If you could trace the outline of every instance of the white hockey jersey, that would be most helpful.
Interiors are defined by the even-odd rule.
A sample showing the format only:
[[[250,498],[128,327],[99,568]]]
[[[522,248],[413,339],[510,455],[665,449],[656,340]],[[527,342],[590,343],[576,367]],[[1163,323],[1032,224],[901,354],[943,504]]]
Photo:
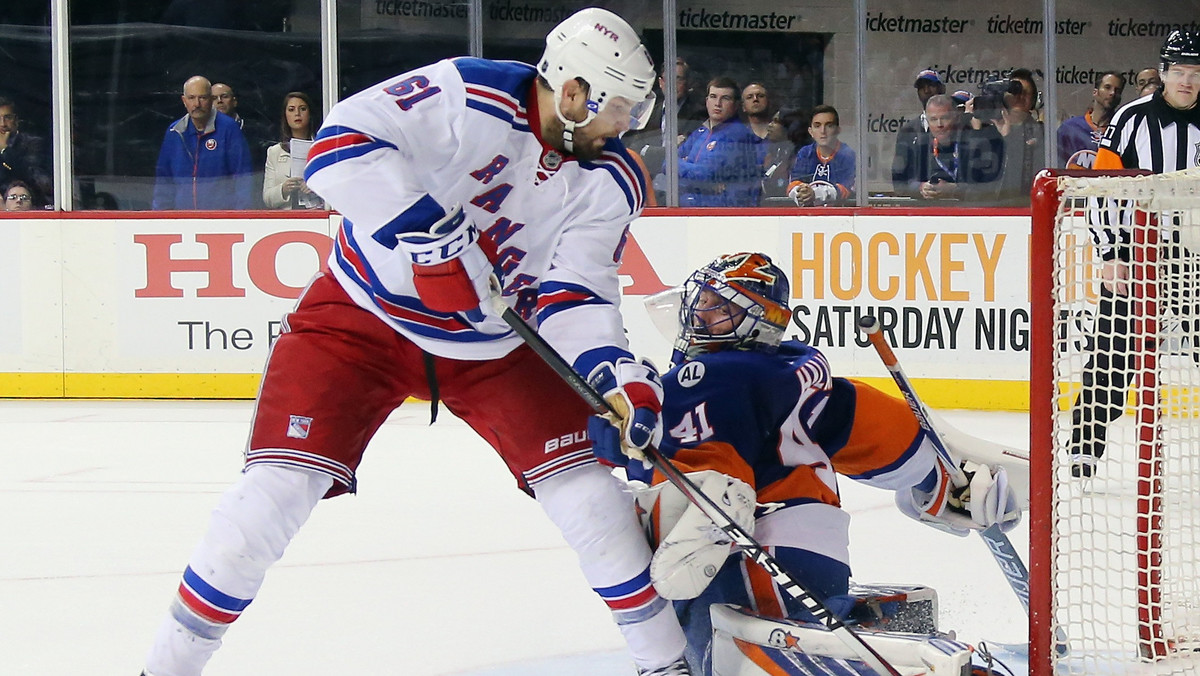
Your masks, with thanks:
[[[397,247],[397,234],[426,230],[457,203],[499,254],[493,262],[507,304],[540,328],[539,332],[585,375],[595,364],[629,353],[619,311],[618,265],[630,222],[641,213],[646,188],[642,174],[618,139],[609,141],[599,161],[587,162],[557,152],[539,139],[534,67],[519,63],[457,58],[410,71],[346,99],[332,109],[311,150],[305,175],[308,185],[344,216],[329,264],[350,297],[429,353],[449,358],[473,360],[501,358],[522,343],[486,305],[484,321],[473,322],[463,315],[433,312],[422,304],[413,285],[411,263]]]

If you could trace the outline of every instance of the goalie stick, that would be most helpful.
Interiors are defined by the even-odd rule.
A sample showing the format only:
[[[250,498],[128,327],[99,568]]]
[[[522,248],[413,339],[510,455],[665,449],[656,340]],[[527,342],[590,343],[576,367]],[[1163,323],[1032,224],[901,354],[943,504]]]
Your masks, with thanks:
[[[710,497],[706,495],[651,444],[645,450],[646,459],[684,494],[690,502],[698,507],[740,547],[747,556],[765,569],[784,592],[799,602],[828,630],[840,639],[861,660],[880,676],[901,676],[899,672],[828,608],[823,602],[785,570],[766,549],[727,515]],[[579,373],[522,318],[502,301],[497,288],[493,286],[491,299],[494,309],[511,328],[598,414],[613,413],[612,407]]]
[[[859,320],[859,328],[865,333],[901,392],[920,425],[930,438],[942,464],[948,472],[955,487],[967,486],[967,478],[958,462],[949,451],[941,434],[932,423],[932,419],[901,366],[895,354],[884,338],[877,318],[869,314]],[[1027,568],[1016,549],[997,523],[985,529],[975,531],[982,538],[1027,615],[1029,614],[1029,576]],[[1067,654],[1068,650],[1066,635],[1060,627],[1056,635],[1056,651],[1061,655]]]

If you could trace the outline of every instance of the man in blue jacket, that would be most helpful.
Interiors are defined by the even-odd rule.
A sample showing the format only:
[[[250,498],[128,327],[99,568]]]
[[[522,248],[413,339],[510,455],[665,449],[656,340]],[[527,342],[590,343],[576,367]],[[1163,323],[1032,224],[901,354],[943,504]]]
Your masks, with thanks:
[[[762,170],[757,150],[761,141],[752,130],[736,117],[740,89],[734,81],[726,76],[709,81],[706,100],[708,118],[704,124],[689,134],[679,148],[679,182],[680,206],[730,206],[734,207],[757,206],[759,195]]]
[[[176,121],[167,129],[157,164],[153,206],[154,210],[193,209],[203,210],[248,209],[253,205],[252,168],[249,149],[238,124],[231,118],[214,110],[210,81],[202,76],[194,76],[186,81],[181,99],[188,114]]]

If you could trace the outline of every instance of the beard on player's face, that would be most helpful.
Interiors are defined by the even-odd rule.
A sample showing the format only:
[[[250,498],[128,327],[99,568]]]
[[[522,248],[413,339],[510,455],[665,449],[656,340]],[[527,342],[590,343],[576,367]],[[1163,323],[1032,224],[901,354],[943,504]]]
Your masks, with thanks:
[[[563,135],[565,126],[561,120],[554,119],[549,126],[546,142],[560,152],[568,153],[583,161],[591,161],[599,158],[602,154],[604,145],[610,135],[606,135],[600,130],[596,120],[584,125],[577,124],[573,131],[573,149],[568,151],[565,146]]]

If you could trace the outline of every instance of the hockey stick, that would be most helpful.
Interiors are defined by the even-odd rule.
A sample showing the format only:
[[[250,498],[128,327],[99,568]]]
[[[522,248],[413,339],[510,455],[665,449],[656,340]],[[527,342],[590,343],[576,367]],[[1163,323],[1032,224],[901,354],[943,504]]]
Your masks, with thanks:
[[[968,484],[967,477],[958,462],[949,451],[941,434],[937,430],[893,351],[884,338],[878,321],[874,316],[866,315],[859,320],[859,327],[865,333],[886,367],[922,428],[930,438],[943,466],[947,471],[954,486],[959,488]],[[1027,615],[1029,614],[1029,597],[1030,591],[1028,570],[1016,549],[997,523],[985,529],[976,531],[985,543]],[[1064,656],[1068,650],[1065,633],[1060,627],[1056,636],[1057,641],[1056,650]]]
[[[901,676],[899,672],[894,668],[808,589],[791,576],[765,548],[726,514],[709,496],[705,494],[651,444],[645,450],[646,459],[659,471],[736,543],[746,555],[765,569],[784,592],[802,604],[824,627],[835,635],[866,664],[880,676]],[[598,414],[614,412],[608,402],[551,346],[522,318],[506,305],[494,289],[492,300],[494,308],[511,328]]]

